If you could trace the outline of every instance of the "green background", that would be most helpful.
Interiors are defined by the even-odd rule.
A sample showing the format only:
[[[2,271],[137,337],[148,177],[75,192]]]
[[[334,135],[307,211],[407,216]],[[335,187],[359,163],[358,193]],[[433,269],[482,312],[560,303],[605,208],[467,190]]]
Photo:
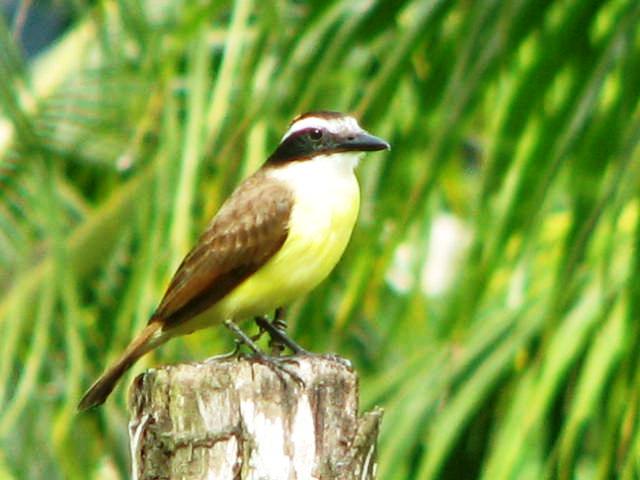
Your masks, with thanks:
[[[0,478],[128,478],[126,386],[146,366],[201,359],[230,349],[230,334],[217,328],[172,341],[140,362],[101,409],[77,416],[74,409],[82,392],[145,323],[178,263],[226,195],[273,150],[292,117],[308,109],[352,111],[368,130],[391,141],[391,152],[367,156],[358,171],[363,193],[361,216],[346,254],[327,282],[290,309],[291,335],[304,346],[318,352],[336,352],[352,360],[361,376],[361,408],[380,405],[386,410],[379,445],[379,479],[599,479],[640,477],[640,323],[639,274],[640,2],[633,0],[514,1],[360,0],[335,1],[61,0],[51,5],[67,9],[71,18],[63,36],[36,57],[25,58],[19,20],[0,15]]]

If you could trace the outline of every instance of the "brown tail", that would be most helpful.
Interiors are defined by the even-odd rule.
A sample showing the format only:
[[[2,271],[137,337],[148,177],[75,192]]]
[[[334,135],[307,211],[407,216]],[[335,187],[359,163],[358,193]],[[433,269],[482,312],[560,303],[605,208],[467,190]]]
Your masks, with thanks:
[[[121,357],[102,374],[83,396],[77,408],[80,412],[99,405],[103,403],[112,391],[118,381],[122,376],[140,357],[164,341],[152,338],[161,327],[161,323],[156,321],[149,324],[142,331],[127,347]]]

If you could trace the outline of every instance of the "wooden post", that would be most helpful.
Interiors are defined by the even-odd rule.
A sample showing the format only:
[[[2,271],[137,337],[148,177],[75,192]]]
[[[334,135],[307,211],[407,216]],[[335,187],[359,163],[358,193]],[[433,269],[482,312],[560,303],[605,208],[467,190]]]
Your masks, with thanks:
[[[176,365],[150,370],[139,376],[133,384],[130,399],[131,419],[129,425],[133,479],[229,479],[308,480],[312,479],[369,480],[375,478],[377,433],[383,412],[379,409],[358,416],[358,378],[346,360],[331,356],[301,356],[285,364],[292,376],[254,358],[220,359],[202,363]]]

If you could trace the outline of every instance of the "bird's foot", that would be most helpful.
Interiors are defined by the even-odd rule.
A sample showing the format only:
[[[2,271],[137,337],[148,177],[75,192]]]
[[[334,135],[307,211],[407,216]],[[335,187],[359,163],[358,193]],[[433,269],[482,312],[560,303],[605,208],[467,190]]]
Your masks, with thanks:
[[[256,317],[255,321],[261,331],[268,333],[271,338],[270,344],[272,349],[272,355],[277,356],[281,354],[285,347],[289,348],[295,355],[313,355],[306,350],[289,337],[286,332],[287,324],[284,315],[284,309],[278,308],[274,319],[271,323],[266,316]]]
[[[263,353],[252,353],[248,358],[270,369],[286,387],[288,382],[285,376],[294,381],[299,387],[304,388],[305,384],[304,380],[295,372],[290,369],[288,364],[296,363],[295,359],[288,357],[269,356]]]
[[[223,323],[228,329],[232,331],[237,338],[236,342],[237,346],[233,354],[237,353],[241,344],[246,345],[252,352],[249,358],[271,369],[283,383],[287,383],[283,375],[286,374],[300,386],[304,388],[304,381],[294,372],[287,368],[286,363],[296,362],[293,359],[267,355],[263,353],[253,339],[242,330],[231,320],[227,320]],[[266,323],[270,325],[267,319]],[[262,335],[259,332],[258,336]],[[264,329],[268,332],[270,330]]]
[[[263,332],[261,331],[256,335],[252,337],[248,335],[241,329],[231,320],[225,320],[224,323],[225,327],[229,329],[236,337],[236,347],[233,353],[236,354],[239,352],[240,345],[244,344],[255,354],[260,355],[264,355],[263,353],[255,342],[255,341],[261,337]]]

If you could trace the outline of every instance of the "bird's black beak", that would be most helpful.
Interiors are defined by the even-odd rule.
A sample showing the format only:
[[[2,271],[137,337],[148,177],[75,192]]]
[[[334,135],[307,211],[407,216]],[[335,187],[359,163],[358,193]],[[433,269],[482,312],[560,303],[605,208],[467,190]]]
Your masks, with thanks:
[[[354,135],[343,138],[339,143],[339,148],[345,151],[370,151],[389,150],[390,146],[388,142],[365,131]]]

